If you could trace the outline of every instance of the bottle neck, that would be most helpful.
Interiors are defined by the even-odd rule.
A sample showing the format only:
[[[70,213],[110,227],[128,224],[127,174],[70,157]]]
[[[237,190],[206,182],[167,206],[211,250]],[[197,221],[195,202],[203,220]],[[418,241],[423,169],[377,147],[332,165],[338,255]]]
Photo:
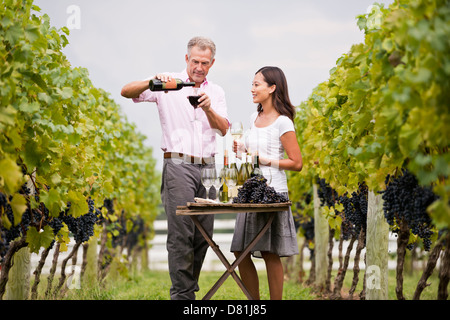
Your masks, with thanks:
[[[227,150],[225,150],[224,157],[224,167],[229,167],[229,159],[228,155]]]
[[[184,83],[188,83],[190,87],[191,86],[196,88],[200,88],[201,86],[205,81],[205,80],[202,82],[197,83],[197,81],[196,83],[193,79],[192,80],[190,76],[187,81]]]
[[[254,158],[253,162],[253,166],[256,168],[259,168],[259,155],[255,155]]]

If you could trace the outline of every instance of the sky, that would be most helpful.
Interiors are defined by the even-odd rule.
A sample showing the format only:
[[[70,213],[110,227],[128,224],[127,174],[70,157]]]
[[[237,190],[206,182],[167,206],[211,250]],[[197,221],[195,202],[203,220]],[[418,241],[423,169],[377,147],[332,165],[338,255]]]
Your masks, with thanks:
[[[334,67],[337,59],[350,50],[351,46],[364,41],[364,32],[358,29],[356,15],[365,14],[375,0],[233,0],[221,1],[215,0],[165,1],[143,0],[35,0],[34,4],[41,8],[41,14],[48,13],[52,26],[59,28],[65,26],[70,29],[69,44],[63,51],[73,67],[83,67],[87,69],[94,86],[109,92],[116,103],[120,105],[129,122],[135,123],[138,130],[147,137],[145,144],[152,147],[158,170],[162,170],[163,154],[160,148],[161,129],[155,103],[142,103],[136,104],[120,95],[122,87],[131,81],[145,79],[162,72],[179,72],[186,68],[185,56],[189,39],[198,35],[209,37],[215,42],[217,49],[216,60],[208,75],[210,80],[218,84],[225,90],[229,121],[242,121],[245,129],[249,129],[249,116],[257,109],[251,98],[250,88],[255,72],[261,67],[270,65],[280,67],[286,75],[291,101],[296,106],[307,99],[317,85],[329,78],[329,70]],[[387,6],[394,0],[378,0],[377,3]],[[218,145],[227,145],[231,140],[218,140]]]

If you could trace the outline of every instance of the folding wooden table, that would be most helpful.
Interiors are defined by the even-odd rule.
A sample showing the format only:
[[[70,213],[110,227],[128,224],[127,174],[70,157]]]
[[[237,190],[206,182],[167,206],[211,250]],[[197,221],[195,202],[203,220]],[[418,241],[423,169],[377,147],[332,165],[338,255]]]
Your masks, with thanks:
[[[238,275],[234,271],[243,259],[251,250],[261,238],[270,226],[277,212],[289,210],[291,202],[267,204],[243,204],[221,203],[202,203],[190,202],[185,206],[178,206],[175,214],[190,216],[194,223],[210,246],[219,258],[226,268],[225,272],[204,297],[203,300],[209,300],[230,275],[231,275],[246,296],[250,300],[254,300]],[[240,257],[230,264],[218,246],[202,226],[197,217],[199,215],[232,213],[241,214],[247,212],[252,212],[259,213],[268,212],[270,213],[268,221],[246,248],[245,248]]]

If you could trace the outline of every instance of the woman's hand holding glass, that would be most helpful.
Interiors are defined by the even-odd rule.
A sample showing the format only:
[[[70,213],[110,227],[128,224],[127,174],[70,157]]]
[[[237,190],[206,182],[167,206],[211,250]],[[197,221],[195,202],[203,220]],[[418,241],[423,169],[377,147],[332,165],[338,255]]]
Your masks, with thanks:
[[[244,143],[240,141],[235,140],[234,139],[232,149],[233,147],[233,152],[236,153],[238,158],[241,158],[243,153],[246,153],[246,151]]]
[[[231,123],[230,132],[233,138],[233,144],[235,144],[241,139],[244,134],[244,131],[242,122],[239,121]],[[240,158],[241,158],[241,153],[239,149],[233,152],[235,152],[237,157]]]

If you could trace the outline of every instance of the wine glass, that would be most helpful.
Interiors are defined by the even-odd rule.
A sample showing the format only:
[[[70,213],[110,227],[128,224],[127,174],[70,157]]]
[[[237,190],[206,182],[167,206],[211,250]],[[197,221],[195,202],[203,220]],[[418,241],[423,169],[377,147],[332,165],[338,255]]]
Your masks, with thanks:
[[[201,96],[200,93],[202,92],[200,88],[197,88],[193,87],[192,90],[192,94],[187,97],[190,103],[194,109],[194,121],[198,120],[197,117],[196,109],[197,109],[200,103],[199,100]]]
[[[209,168],[203,168],[201,171],[201,180],[206,190],[206,199],[209,199],[209,191],[213,184],[214,180],[214,175],[215,169]],[[214,173],[213,171],[214,169]]]
[[[226,168],[225,173],[225,182],[229,190],[234,188],[235,187],[237,183],[237,179],[238,173],[236,169],[237,168]]]
[[[230,128],[230,132],[232,136],[234,141],[236,141],[236,142],[240,140],[244,133],[243,126],[242,122],[238,121],[232,123]],[[238,149],[236,153],[237,157],[239,158],[241,157],[239,149]]]
[[[221,175],[220,174],[218,175],[216,169],[213,169],[213,185],[216,191],[216,202],[219,202],[219,190],[223,183],[223,179]]]

